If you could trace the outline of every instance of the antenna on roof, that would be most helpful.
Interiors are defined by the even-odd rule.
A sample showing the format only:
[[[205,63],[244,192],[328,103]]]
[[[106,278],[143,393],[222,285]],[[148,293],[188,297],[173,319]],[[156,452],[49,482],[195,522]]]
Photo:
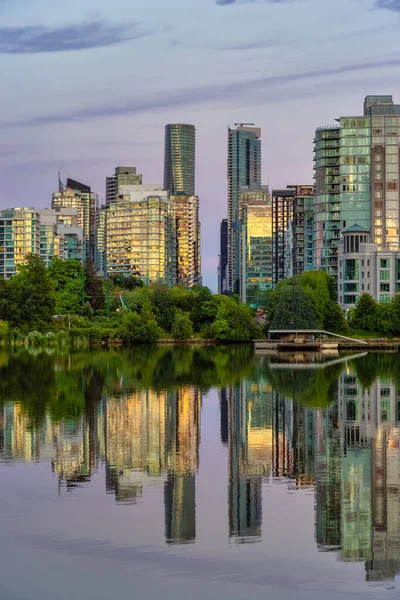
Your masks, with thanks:
[[[239,127],[246,126],[255,126],[255,123],[236,123],[233,125],[237,126],[241,126]]]

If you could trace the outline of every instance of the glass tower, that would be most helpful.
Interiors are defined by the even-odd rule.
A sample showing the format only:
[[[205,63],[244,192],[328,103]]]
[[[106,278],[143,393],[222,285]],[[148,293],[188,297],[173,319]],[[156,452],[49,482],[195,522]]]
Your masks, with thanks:
[[[267,289],[272,289],[273,271],[272,217],[272,204],[268,186],[261,186],[257,189],[242,188],[240,196],[240,220],[239,225],[240,247],[240,294],[243,302],[258,306],[261,292]]]
[[[261,129],[240,124],[228,130],[228,255],[229,289],[234,292],[239,293],[240,254],[239,249],[239,201],[241,188],[245,186],[261,185]]]
[[[321,127],[316,130],[314,155],[315,167],[315,189],[313,235],[313,256],[314,268],[324,270],[332,276],[337,277],[338,267],[338,251],[340,239],[340,126],[331,127]]]
[[[195,193],[195,145],[196,131],[194,125],[180,124],[168,124],[165,128],[164,178],[164,189],[168,191],[171,195],[182,193],[192,197]]]

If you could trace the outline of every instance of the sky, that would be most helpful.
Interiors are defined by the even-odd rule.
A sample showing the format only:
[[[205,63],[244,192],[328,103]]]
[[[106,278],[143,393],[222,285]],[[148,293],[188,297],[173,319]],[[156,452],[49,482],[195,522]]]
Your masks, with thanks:
[[[196,190],[201,203],[203,283],[216,290],[220,219],[227,215],[227,127],[237,122],[253,122],[262,129],[263,155],[263,183],[278,189],[294,183],[313,183],[313,140],[315,127],[332,124],[337,117],[362,114],[364,97],[369,94],[392,94],[400,104],[400,0],[112,0],[0,0],[0,207],[26,206],[49,207],[58,181],[58,172],[88,184],[104,199],[105,177],[112,174],[116,165],[135,165],[147,184],[163,182],[164,126],[179,121],[197,126]]]

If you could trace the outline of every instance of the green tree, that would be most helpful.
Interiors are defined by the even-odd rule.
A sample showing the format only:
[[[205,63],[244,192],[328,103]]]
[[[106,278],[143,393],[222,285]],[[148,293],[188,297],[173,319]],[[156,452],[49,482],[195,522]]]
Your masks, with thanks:
[[[54,284],[56,296],[56,306],[55,310],[57,315],[71,315],[80,313],[82,305],[82,278],[84,274],[84,269],[78,260],[62,260],[55,256],[48,270],[49,275]]]
[[[8,321],[11,327],[20,328],[23,332],[28,333],[29,331],[36,330],[41,332],[49,330],[52,325],[55,312],[56,301],[53,283],[50,278],[44,263],[38,255],[32,254],[28,254],[25,260],[25,264],[21,265],[17,275],[8,282],[9,290],[9,297],[12,301],[9,307]]]
[[[210,328],[210,336],[215,339],[232,342],[236,341],[241,342],[250,341],[262,337],[262,330],[257,324],[252,311],[247,306],[239,304],[233,297],[226,297],[222,296],[216,319],[212,324]]]
[[[140,316],[137,312],[125,311],[122,318],[122,322],[120,330],[120,336],[123,341],[128,344],[137,343],[152,343],[157,341],[162,335],[162,331],[158,325],[153,313],[150,302],[148,300],[143,306]]]
[[[312,297],[299,285],[291,287],[286,285],[280,290],[278,302],[271,325],[271,329],[318,329],[319,325],[318,318],[314,310],[314,305]]]
[[[336,333],[345,331],[348,327],[347,323],[344,316],[343,312],[337,303],[331,300],[330,300],[328,304],[328,308],[327,313],[324,320],[324,330],[331,332]]]
[[[182,311],[178,309],[175,313],[174,321],[172,327],[172,334],[174,338],[182,340],[191,338],[193,334],[193,325],[191,320],[189,314]]]
[[[85,273],[85,297],[94,311],[104,308],[105,302],[105,296],[103,288],[103,281],[97,274],[96,268],[93,262],[88,258],[85,263],[84,269]]]
[[[363,293],[360,297],[353,312],[351,324],[352,328],[368,332],[372,332],[377,330],[377,303],[369,293]]]

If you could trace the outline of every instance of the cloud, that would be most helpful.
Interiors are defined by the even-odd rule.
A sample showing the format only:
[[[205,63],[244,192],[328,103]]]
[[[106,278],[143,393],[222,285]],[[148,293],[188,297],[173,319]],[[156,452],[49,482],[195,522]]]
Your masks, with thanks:
[[[85,107],[11,122],[0,122],[0,128],[27,126],[38,126],[62,123],[81,122],[87,119],[94,118],[115,117],[175,108],[183,106],[195,106],[210,102],[226,102],[227,98],[234,98],[247,97],[249,92],[260,91],[264,89],[269,90],[276,86],[302,82],[309,82],[323,78],[366,71],[368,73],[372,71],[390,67],[400,67],[400,58],[371,63],[369,62],[328,68],[291,74],[250,79],[246,81],[239,81],[188,88],[160,94],[151,93],[148,97],[138,98],[130,98],[122,103],[112,102],[108,105],[96,106],[92,104]],[[311,89],[310,96],[315,95],[315,89]],[[291,97],[296,97],[295,92],[291,91]]]
[[[150,31],[140,30],[138,24],[134,23],[128,24],[114,24],[95,21],[57,27],[30,26],[18,27],[0,27],[0,54],[28,54],[62,52],[103,47],[120,44],[120,43],[150,35]]]
[[[396,12],[400,12],[400,0],[377,0],[376,3],[376,7],[379,8],[391,10]]]
[[[273,4],[287,4],[295,1],[297,0],[216,0],[216,4],[220,6],[236,5],[246,3],[253,3],[258,1]]]

